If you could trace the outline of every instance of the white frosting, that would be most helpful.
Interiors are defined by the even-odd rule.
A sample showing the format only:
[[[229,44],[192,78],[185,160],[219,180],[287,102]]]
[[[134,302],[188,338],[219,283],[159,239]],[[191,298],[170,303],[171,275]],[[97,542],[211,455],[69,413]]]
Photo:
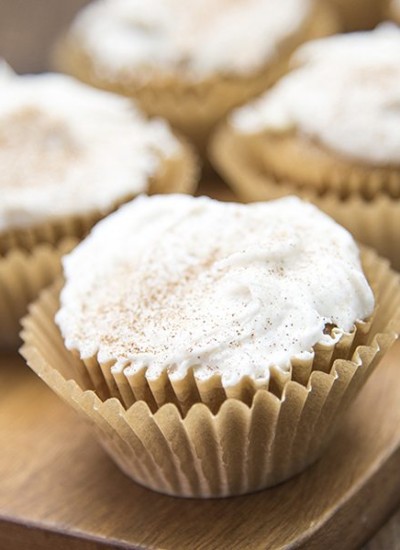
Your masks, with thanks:
[[[251,73],[274,58],[280,45],[288,38],[296,34],[311,17],[314,0],[129,0],[97,0],[84,9],[77,18],[72,28],[72,37],[79,42],[95,61],[99,73],[113,76],[121,72],[134,71],[135,78],[149,78],[154,69],[158,76],[164,72],[177,71],[193,78],[201,78],[217,72]]]
[[[245,374],[260,382],[267,381],[272,364],[286,371],[293,357],[312,357],[312,347],[318,342],[331,343],[353,327],[354,321],[366,319],[373,311],[374,301],[372,292],[361,269],[358,250],[350,234],[315,207],[294,197],[267,203],[244,205],[178,195],[137,198],[97,225],[89,236],[63,262],[66,282],[61,294],[61,308],[55,317],[68,349],[78,349],[84,359],[97,354],[100,361],[117,360],[113,368],[128,374],[146,367],[147,379],[155,379],[166,368],[171,378],[181,379],[191,366],[197,378],[204,379],[216,372],[221,374],[224,386],[234,385]],[[326,323],[335,324],[338,328],[334,335],[323,334]]]
[[[377,165],[400,165],[400,29],[393,25],[385,24],[373,31],[339,35],[307,43],[295,53],[293,60],[298,67],[256,101],[234,112],[230,119],[233,126],[242,133],[254,133],[262,131],[282,132],[295,129],[310,138],[318,141],[328,148],[346,157]]]
[[[94,209],[107,210],[118,200],[147,190],[149,177],[158,170],[162,157],[170,157],[177,153],[179,145],[164,122],[157,120],[149,122],[138,113],[130,101],[109,93],[95,90],[62,75],[46,74],[5,78],[1,80],[0,91],[0,210],[0,231],[14,227],[19,227],[59,216],[89,211]]]
[[[5,79],[7,79],[7,80],[12,77],[16,76],[16,74],[12,69],[6,62],[4,59],[0,58],[0,82]]]

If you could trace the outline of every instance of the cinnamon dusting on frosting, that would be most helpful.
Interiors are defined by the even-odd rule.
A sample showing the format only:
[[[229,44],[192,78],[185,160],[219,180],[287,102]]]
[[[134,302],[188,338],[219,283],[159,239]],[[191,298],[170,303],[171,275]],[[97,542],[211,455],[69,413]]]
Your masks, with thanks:
[[[137,111],[132,101],[115,95],[88,87],[64,75],[50,74],[17,76],[8,73],[0,83],[0,184],[3,194],[0,204],[0,231],[7,230],[53,219],[59,216],[74,215],[95,210],[109,210],[114,204],[138,193],[148,191],[149,179],[160,171],[165,160],[181,154],[180,144],[164,121],[155,119],[149,121]]]
[[[69,164],[79,153],[79,148],[74,141],[65,121],[59,120],[48,115],[42,110],[32,107],[27,107],[2,118],[0,128],[0,187],[34,187],[38,185],[46,185],[50,182],[55,180],[62,184],[62,179]]]
[[[97,225],[90,236],[64,259],[66,283],[61,295],[61,307],[56,318],[68,348],[78,350],[83,358],[97,355],[100,362],[113,361],[115,368],[131,372],[145,368],[148,379],[158,377],[164,369],[173,377],[180,378],[192,367],[197,378],[206,378],[216,372],[220,373],[225,386],[235,384],[244,374],[261,381],[268,379],[271,366],[287,370],[293,357],[311,357],[313,346],[318,342],[329,344],[337,340],[344,331],[350,331],[356,320],[366,319],[373,311],[373,296],[361,268],[357,248],[350,234],[314,207],[295,198],[248,205],[219,203],[210,199],[172,195],[163,197],[140,197]]]

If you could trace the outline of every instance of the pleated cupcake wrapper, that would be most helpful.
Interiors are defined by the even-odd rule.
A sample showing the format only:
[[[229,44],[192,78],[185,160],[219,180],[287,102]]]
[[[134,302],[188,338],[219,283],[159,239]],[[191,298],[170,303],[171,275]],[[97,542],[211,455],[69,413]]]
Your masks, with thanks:
[[[319,344],[315,346],[315,356],[311,359],[301,359],[293,360],[289,372],[284,372],[277,368],[272,368],[269,383],[257,384],[249,377],[244,377],[237,385],[225,388],[220,376],[216,374],[209,379],[203,380],[197,378],[191,369],[183,379],[175,379],[164,372],[156,379],[146,378],[146,368],[132,372],[128,365],[120,366],[113,361],[102,363],[95,356],[81,360],[78,349],[72,352],[76,359],[80,364],[80,370],[86,369],[86,376],[92,387],[103,400],[116,396],[127,409],[138,400],[144,400],[153,412],[167,403],[173,403],[183,415],[196,403],[204,403],[213,413],[217,413],[222,404],[229,398],[235,398],[250,406],[257,391],[261,389],[268,390],[280,398],[288,381],[292,380],[306,386],[312,371],[330,372],[334,360],[339,358],[350,359],[356,347],[366,342],[371,323],[357,323],[353,332],[346,334],[334,345],[325,345]]]
[[[28,227],[13,228],[0,233],[0,258],[16,248],[31,251],[39,244],[46,243],[57,245],[63,238],[71,237],[79,240],[86,236],[92,227],[101,219],[135,196],[132,194],[121,197],[105,209],[95,209],[91,211],[47,220]],[[161,161],[158,172],[149,182],[149,193],[193,193],[197,186],[197,181],[200,168],[198,159],[189,144],[185,140],[180,140],[182,149],[179,155]]]
[[[61,272],[61,264],[60,259],[62,255],[72,249],[77,242],[73,239],[64,239],[57,247],[45,244],[36,246],[31,253],[21,250],[13,250],[5,256],[0,258],[0,348],[17,348],[19,344],[20,320],[26,313],[28,304],[38,296],[40,291],[60,276]]]
[[[276,199],[289,195],[297,195],[315,204],[346,228],[361,242],[376,249],[379,253],[390,259],[393,266],[400,271],[400,249],[399,245],[400,225],[400,199],[395,199],[377,190],[372,200],[366,200],[357,193],[351,193],[347,198],[342,198],[333,190],[320,194],[313,189],[301,188],[291,182],[275,180],[262,163],[262,141],[255,136],[240,136],[224,125],[216,133],[211,143],[210,152],[214,166],[224,177],[237,196],[246,202]],[[374,185],[371,179],[369,189]]]
[[[96,222],[103,216],[98,212],[92,212],[78,216],[67,216],[60,218],[38,223],[32,226],[13,228],[6,231],[0,234],[0,261],[9,254],[15,251],[20,250],[27,252],[33,252],[38,245],[47,244],[55,246],[64,238],[75,238],[79,240],[85,236]]]
[[[215,126],[233,108],[257,96],[274,83],[287,72],[290,56],[297,46],[311,38],[333,34],[339,30],[339,24],[331,9],[317,4],[318,11],[315,16],[315,21],[297,37],[290,40],[286,43],[273,61],[254,75],[244,77],[219,74],[206,79],[193,82],[180,80],[177,76],[160,77],[155,74],[153,79],[148,83],[138,81],[136,75],[130,71],[125,75],[121,74],[120,79],[108,79],[106,74],[97,69],[87,53],[74,41],[74,37],[67,35],[57,48],[55,56],[55,64],[62,70],[91,85],[134,98],[148,115],[165,117],[177,129],[189,138],[204,155],[209,135]]]
[[[221,156],[228,158],[226,153],[220,152],[224,149],[241,152],[240,158],[247,164],[251,160],[254,165],[253,169],[259,173],[265,174],[273,181],[279,179],[279,186],[285,179],[291,182],[291,187],[299,193],[306,193],[322,195],[330,192],[343,199],[354,196],[370,200],[382,193],[394,199],[400,198],[400,168],[371,167],[358,165],[350,161],[346,161],[310,141],[298,136],[295,132],[284,136],[263,134],[244,134],[237,132],[228,123],[220,127],[216,133],[211,148],[211,154],[218,165]],[[287,176],[276,178],[275,174],[274,163],[279,166],[278,171],[286,170]],[[285,168],[285,163],[290,164],[289,169]],[[296,172],[296,179],[290,176]],[[308,166],[304,173],[304,165]]]
[[[243,135],[237,134],[237,138],[246,147],[254,148],[258,165],[265,173],[282,175],[277,179],[291,181],[294,187],[300,190],[315,192],[321,194],[331,191],[343,198],[355,195],[360,196],[368,200],[383,192],[391,198],[400,198],[400,168],[380,167],[372,167],[348,160],[316,143],[293,132],[282,136],[265,134]]]
[[[59,306],[59,286],[44,291],[23,322],[23,339],[25,343],[21,351],[31,368],[57,393],[91,424],[101,444],[125,473],[140,484],[157,491],[172,495],[190,497],[219,497],[247,493],[274,485],[301,471],[319,457],[335,430],[343,414],[395,338],[400,326],[400,295],[399,276],[390,270],[386,262],[369,251],[364,256],[365,269],[373,285],[377,303],[376,311],[363,336],[364,345],[355,345],[355,339],[345,347],[355,348],[350,359],[337,358],[331,362],[329,371],[312,370],[305,384],[290,380],[283,385],[280,396],[269,390],[257,390],[250,406],[238,399],[231,398],[224,401],[215,415],[205,403],[193,404],[184,416],[173,403],[164,404],[153,413],[146,401],[139,401],[127,408],[116,397],[102,398],[93,387],[93,378],[81,361],[66,349],[53,317]]]

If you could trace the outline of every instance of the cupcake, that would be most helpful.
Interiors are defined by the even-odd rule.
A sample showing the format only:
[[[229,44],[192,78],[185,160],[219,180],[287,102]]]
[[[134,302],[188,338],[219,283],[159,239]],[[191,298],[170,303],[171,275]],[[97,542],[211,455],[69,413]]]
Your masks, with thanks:
[[[394,244],[400,230],[400,57],[400,29],[388,23],[370,32],[341,35],[310,42],[298,50],[292,60],[293,70],[259,99],[233,112],[225,125],[219,128],[211,145],[211,153],[216,167],[224,174],[239,196],[245,200],[260,200],[294,193],[308,197],[353,232],[357,238],[385,253],[390,247],[389,258],[400,268],[400,257]]]
[[[149,488],[180,496],[212,497],[246,493],[274,485],[302,470],[322,453],[340,418],[396,335],[399,324],[400,289],[398,277],[373,253],[366,251],[361,262],[358,249],[349,233],[315,207],[294,197],[267,203],[244,205],[176,195],[138,198],[98,224],[89,236],[63,260],[65,282],[60,292],[60,284],[44,293],[25,319],[23,354],[32,368],[55,391],[91,421],[104,447],[130,477]]]
[[[286,71],[288,57],[298,45],[310,38],[329,34],[337,30],[337,21],[330,9],[321,2],[313,0],[249,0],[239,2],[230,0],[199,0],[188,2],[177,2],[173,0],[97,0],[82,10],[57,48],[56,63],[61,69],[92,85],[135,98],[146,113],[164,117],[200,147],[204,147],[211,129],[229,110],[262,92]]]
[[[26,279],[38,280],[32,291],[37,290],[41,276],[36,277],[34,251],[38,245],[47,244],[48,253],[53,248],[57,267],[59,262],[58,244],[66,237],[80,239],[95,222],[122,203],[143,192],[192,191],[194,187],[195,163],[189,148],[174,135],[161,120],[147,121],[128,100],[105,92],[94,90],[66,76],[53,74],[17,76],[3,63],[0,67],[0,186],[2,193],[0,204],[0,292],[5,296],[0,311],[0,340],[15,340],[15,321],[22,310],[13,306],[35,296],[23,290]]]

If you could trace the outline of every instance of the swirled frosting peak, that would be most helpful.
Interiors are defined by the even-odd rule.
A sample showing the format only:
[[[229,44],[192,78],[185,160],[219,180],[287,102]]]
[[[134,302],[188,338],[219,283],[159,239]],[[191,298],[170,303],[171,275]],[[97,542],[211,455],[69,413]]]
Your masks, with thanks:
[[[61,294],[61,307],[56,318],[68,348],[78,350],[83,358],[97,355],[100,361],[115,361],[114,368],[145,369],[148,379],[156,378],[166,369],[170,377],[182,378],[190,368],[200,380],[219,372],[225,387],[236,384],[245,374],[260,382],[268,381],[271,365],[287,371],[293,357],[312,357],[312,347],[318,342],[331,343],[345,331],[350,331],[356,320],[366,319],[373,311],[374,297],[361,268],[357,246],[348,232],[312,205],[293,197],[271,202],[245,205],[177,195],[138,198],[98,224],[87,239],[64,259],[65,285]],[[337,327],[333,334],[325,334],[326,324]]]

